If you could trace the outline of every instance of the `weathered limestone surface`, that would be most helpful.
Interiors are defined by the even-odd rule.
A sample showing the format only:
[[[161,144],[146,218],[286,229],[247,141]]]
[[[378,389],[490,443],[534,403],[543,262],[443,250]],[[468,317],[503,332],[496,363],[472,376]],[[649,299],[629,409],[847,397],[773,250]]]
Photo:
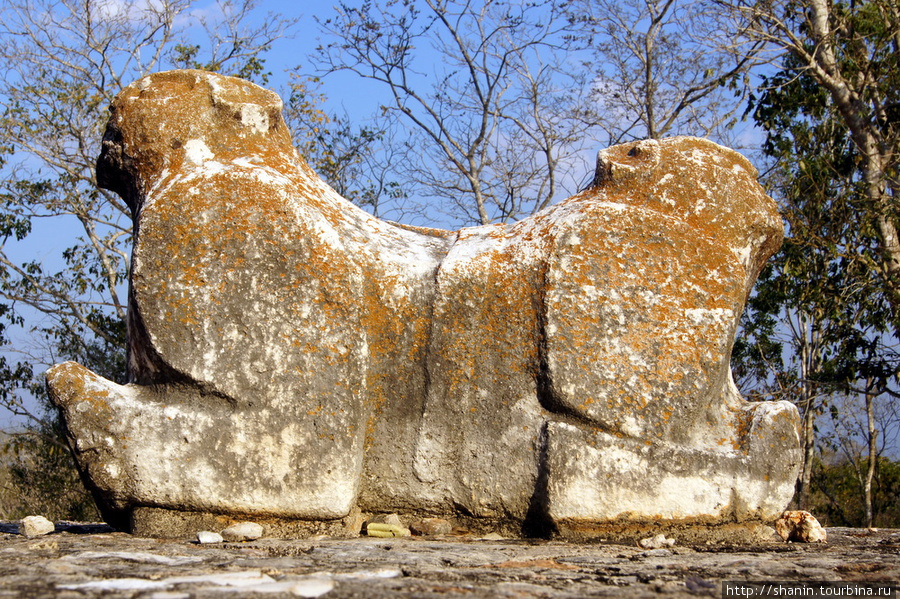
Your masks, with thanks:
[[[828,529],[829,543],[789,543],[768,540],[750,545],[678,544],[650,550],[633,544],[575,543],[556,540],[490,540],[462,534],[432,537],[285,540],[266,538],[248,542],[200,544],[188,537],[173,539],[148,539],[111,531],[108,527],[59,525],[61,532],[34,539],[15,534],[16,525],[0,522],[0,597],[21,598],[49,597],[71,599],[220,599],[224,597],[322,597],[326,599],[386,599],[395,598],[510,599],[659,598],[686,599],[752,596],[746,586],[743,594],[726,594],[724,583],[756,583],[756,597],[889,597],[888,589],[900,579],[900,530]]]
[[[702,526],[773,521],[791,497],[799,457],[796,409],[786,402],[748,403],[740,397],[731,378],[729,359],[739,314],[762,265],[780,243],[783,228],[773,203],[756,182],[754,168],[737,153],[697,138],[679,138],[622,145],[601,152],[592,187],[522,222],[448,232],[402,226],[378,220],[347,202],[324,183],[292,148],[277,95],[240,80],[198,71],[172,71],[147,77],[126,88],[114,102],[97,171],[100,184],[119,193],[133,209],[136,233],[130,289],[128,386],[116,385],[71,362],[48,371],[50,394],[62,410],[79,463],[110,521],[127,527],[132,512],[156,509],[322,521],[348,518],[354,510],[466,517],[587,538],[652,522]]]

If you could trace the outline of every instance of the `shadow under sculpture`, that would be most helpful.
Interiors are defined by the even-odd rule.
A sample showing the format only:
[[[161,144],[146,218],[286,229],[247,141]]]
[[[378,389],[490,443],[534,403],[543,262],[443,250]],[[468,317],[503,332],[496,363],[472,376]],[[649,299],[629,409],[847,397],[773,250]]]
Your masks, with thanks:
[[[99,184],[120,194],[133,210],[135,233],[128,314],[130,385],[119,386],[74,363],[58,364],[47,373],[50,394],[61,410],[81,472],[110,523],[128,528],[141,509],[329,522],[359,511],[441,516],[576,538],[607,537],[648,526],[701,529],[755,525],[775,519],[790,499],[800,457],[797,409],[787,402],[749,403],[738,394],[728,363],[739,317],[760,268],[780,244],[783,230],[775,205],[756,182],[756,170],[740,154],[701,139],[684,137],[619,145],[600,153],[592,187],[516,224],[473,227],[453,232],[404,226],[379,220],[347,202],[319,178],[293,148],[278,95],[242,80],[199,71],[170,71],[146,77],[124,89],[114,101],[97,168]]]

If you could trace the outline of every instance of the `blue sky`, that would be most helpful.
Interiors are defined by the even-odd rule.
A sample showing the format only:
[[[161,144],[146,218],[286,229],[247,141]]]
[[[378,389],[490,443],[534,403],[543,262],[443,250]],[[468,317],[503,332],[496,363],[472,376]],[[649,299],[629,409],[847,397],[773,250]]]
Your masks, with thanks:
[[[269,12],[279,13],[286,17],[299,19],[292,37],[278,40],[266,58],[266,65],[272,74],[269,87],[280,93],[287,84],[286,70],[299,67],[304,74],[314,75],[314,66],[309,59],[319,43],[320,33],[316,18],[325,19],[334,14],[336,2],[329,0],[306,0],[301,3],[282,0],[261,2],[258,11],[262,16]],[[328,98],[328,106],[333,110],[346,109],[352,118],[364,120],[377,110],[379,105],[377,88],[353,75],[345,74],[332,74],[323,79],[322,90]],[[358,3],[350,1],[351,6]]]

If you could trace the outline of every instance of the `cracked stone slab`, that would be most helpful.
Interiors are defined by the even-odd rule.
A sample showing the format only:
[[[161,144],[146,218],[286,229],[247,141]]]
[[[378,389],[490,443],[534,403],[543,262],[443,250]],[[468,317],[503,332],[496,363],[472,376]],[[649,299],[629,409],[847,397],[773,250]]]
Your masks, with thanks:
[[[900,580],[900,531],[828,528],[829,544],[784,543],[776,537],[751,544],[680,543],[657,554],[632,544],[505,540],[479,541],[472,535],[458,535],[441,541],[419,537],[297,540],[260,539],[250,542],[204,545],[184,537],[176,539],[146,539],[123,533],[98,532],[86,533],[58,532],[45,537],[30,539],[15,533],[16,523],[0,523],[0,570],[3,576],[2,597],[67,597],[121,599],[140,597],[221,597],[223,593],[264,593],[279,597],[318,592],[329,598],[447,597],[573,599],[583,597],[721,597],[724,581],[780,581],[796,584],[830,581],[850,584]],[[98,526],[67,530],[103,530]]]

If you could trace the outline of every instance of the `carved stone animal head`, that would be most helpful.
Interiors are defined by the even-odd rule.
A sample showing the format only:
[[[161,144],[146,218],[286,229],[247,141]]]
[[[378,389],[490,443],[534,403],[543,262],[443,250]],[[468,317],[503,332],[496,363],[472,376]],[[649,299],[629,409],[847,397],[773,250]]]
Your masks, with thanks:
[[[216,83],[222,80],[204,71],[178,70],[148,76],[123,90],[111,104],[109,119],[96,169],[99,186],[117,193],[128,203],[135,215],[140,211],[139,200],[149,190],[137,188],[141,184],[158,179],[165,170],[175,171],[186,161],[198,163],[214,157],[222,161],[237,157],[257,157],[268,162],[297,158],[282,113],[283,103],[276,93],[234,78],[226,87]]]

